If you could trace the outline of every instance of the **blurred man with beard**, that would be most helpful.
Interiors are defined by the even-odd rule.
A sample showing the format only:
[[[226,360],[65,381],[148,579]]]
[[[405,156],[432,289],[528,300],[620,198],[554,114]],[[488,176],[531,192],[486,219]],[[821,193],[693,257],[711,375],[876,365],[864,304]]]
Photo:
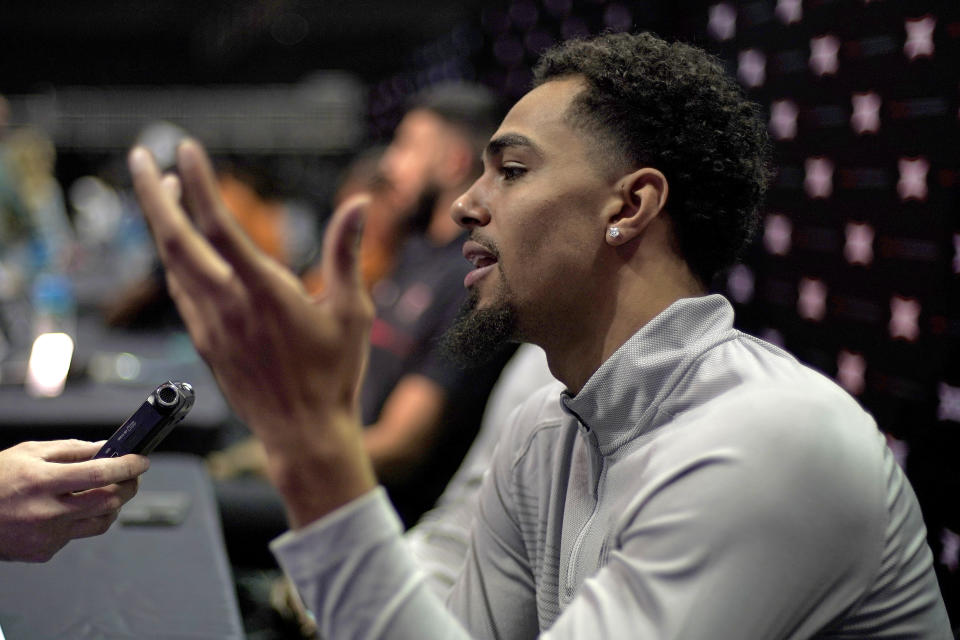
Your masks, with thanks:
[[[411,526],[436,500],[463,457],[479,427],[485,401],[511,349],[500,349],[489,364],[457,366],[441,353],[439,342],[464,300],[463,279],[470,268],[461,255],[463,231],[449,215],[452,204],[483,170],[479,156],[500,115],[496,100],[485,88],[467,83],[445,83],[416,94],[383,155],[380,166],[388,194],[396,210],[406,211],[407,235],[391,273],[374,285],[371,293],[376,311],[372,330],[370,358],[360,395],[365,446],[377,473],[406,524]]]
[[[370,285],[376,312],[371,335],[370,362],[361,388],[360,405],[365,426],[364,441],[378,477],[408,527],[435,503],[477,434],[487,396],[513,347],[501,348],[488,364],[455,362],[441,351],[441,336],[453,321],[466,296],[462,283],[470,265],[463,260],[461,251],[463,231],[448,214],[454,201],[480,175],[482,149],[501,116],[497,102],[489,91],[478,85],[457,82],[440,84],[417,93],[380,160],[374,197],[379,213],[400,237],[391,266]],[[257,556],[263,537],[249,535],[253,525],[274,536],[280,527],[279,508],[268,510],[278,517],[267,518],[264,511],[254,524],[246,514],[254,503],[266,505],[274,500],[246,479],[219,485],[219,495],[226,528],[233,555]],[[261,444],[252,438],[211,457],[211,469],[221,480],[252,471],[264,471],[266,462]],[[307,278],[307,287],[313,294],[327,286],[314,275]]]

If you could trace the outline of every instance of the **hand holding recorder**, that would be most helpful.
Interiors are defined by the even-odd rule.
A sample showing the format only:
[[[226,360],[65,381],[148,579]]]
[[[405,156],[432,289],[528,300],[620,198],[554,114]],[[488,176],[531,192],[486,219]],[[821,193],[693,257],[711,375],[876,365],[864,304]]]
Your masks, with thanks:
[[[150,467],[147,458],[139,455],[129,455],[116,458],[91,459],[101,444],[74,440],[23,442],[0,452],[0,560],[45,562],[72,539],[103,534],[115,520],[121,507],[134,496],[137,490],[137,478]]]

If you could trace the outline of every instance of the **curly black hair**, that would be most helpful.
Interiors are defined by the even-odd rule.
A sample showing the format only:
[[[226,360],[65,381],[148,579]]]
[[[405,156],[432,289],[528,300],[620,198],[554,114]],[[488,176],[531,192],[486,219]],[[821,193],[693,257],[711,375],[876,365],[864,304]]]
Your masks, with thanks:
[[[667,207],[681,253],[696,276],[707,286],[718,272],[737,261],[758,226],[759,209],[769,178],[770,144],[757,106],[746,98],[735,81],[725,74],[720,62],[705,51],[683,43],[669,43],[649,33],[635,34],[620,33],[567,41],[545,52],[534,69],[534,86],[562,76],[583,76],[589,88],[576,97],[568,115],[572,123],[599,137],[603,153],[613,153],[613,161],[633,167],[654,166],[666,176],[671,191]]]

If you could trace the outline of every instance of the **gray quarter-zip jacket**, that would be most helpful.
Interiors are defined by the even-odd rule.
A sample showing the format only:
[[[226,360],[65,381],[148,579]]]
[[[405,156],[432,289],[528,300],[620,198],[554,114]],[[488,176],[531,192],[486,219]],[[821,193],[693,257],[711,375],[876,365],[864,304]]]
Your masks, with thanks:
[[[777,348],[732,328],[733,310],[720,295],[679,300],[647,324],[600,367],[575,397],[556,386],[546,387],[515,412],[480,491],[469,551],[445,607],[428,587],[400,536],[400,526],[381,489],[374,491],[301,530],[283,535],[271,546],[327,638],[653,638],[951,638],[916,497],[871,417],[839,387]]]

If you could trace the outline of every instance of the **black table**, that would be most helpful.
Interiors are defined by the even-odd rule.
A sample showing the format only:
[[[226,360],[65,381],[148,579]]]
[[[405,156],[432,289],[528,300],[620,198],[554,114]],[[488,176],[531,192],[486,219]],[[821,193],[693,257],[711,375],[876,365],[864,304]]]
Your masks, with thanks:
[[[36,398],[28,396],[21,384],[0,384],[0,449],[27,440],[44,440],[66,438],[93,440],[105,439],[129,416],[135,411],[157,385],[169,379],[189,382],[195,387],[197,400],[189,415],[160,446],[160,450],[177,451],[204,454],[219,446],[221,431],[232,415],[207,367],[198,357],[184,332],[171,331],[150,333],[107,329],[94,317],[80,322],[72,373],[62,394],[55,398]],[[137,373],[127,379],[104,370],[103,364],[116,360],[121,352],[136,363]]]
[[[184,522],[171,526],[133,526],[117,523],[103,536],[72,541],[47,564],[0,563],[0,625],[7,640],[86,639],[240,639],[244,634],[229,566],[224,549],[218,515],[208,478],[198,457],[180,454],[154,454],[150,470],[143,476],[138,498],[152,491],[186,492],[191,502]]]
[[[106,438],[145,401],[156,385],[168,378],[192,383],[196,391],[196,403],[186,419],[173,430],[160,446],[160,450],[189,452],[199,454],[207,453],[218,445],[222,427],[231,414],[209,374],[204,374],[160,376],[155,382],[127,385],[110,385],[91,382],[69,385],[61,396],[54,398],[34,398],[27,395],[21,387],[7,386],[0,388],[0,450],[26,440],[46,440],[66,438],[75,438],[94,441]]]

